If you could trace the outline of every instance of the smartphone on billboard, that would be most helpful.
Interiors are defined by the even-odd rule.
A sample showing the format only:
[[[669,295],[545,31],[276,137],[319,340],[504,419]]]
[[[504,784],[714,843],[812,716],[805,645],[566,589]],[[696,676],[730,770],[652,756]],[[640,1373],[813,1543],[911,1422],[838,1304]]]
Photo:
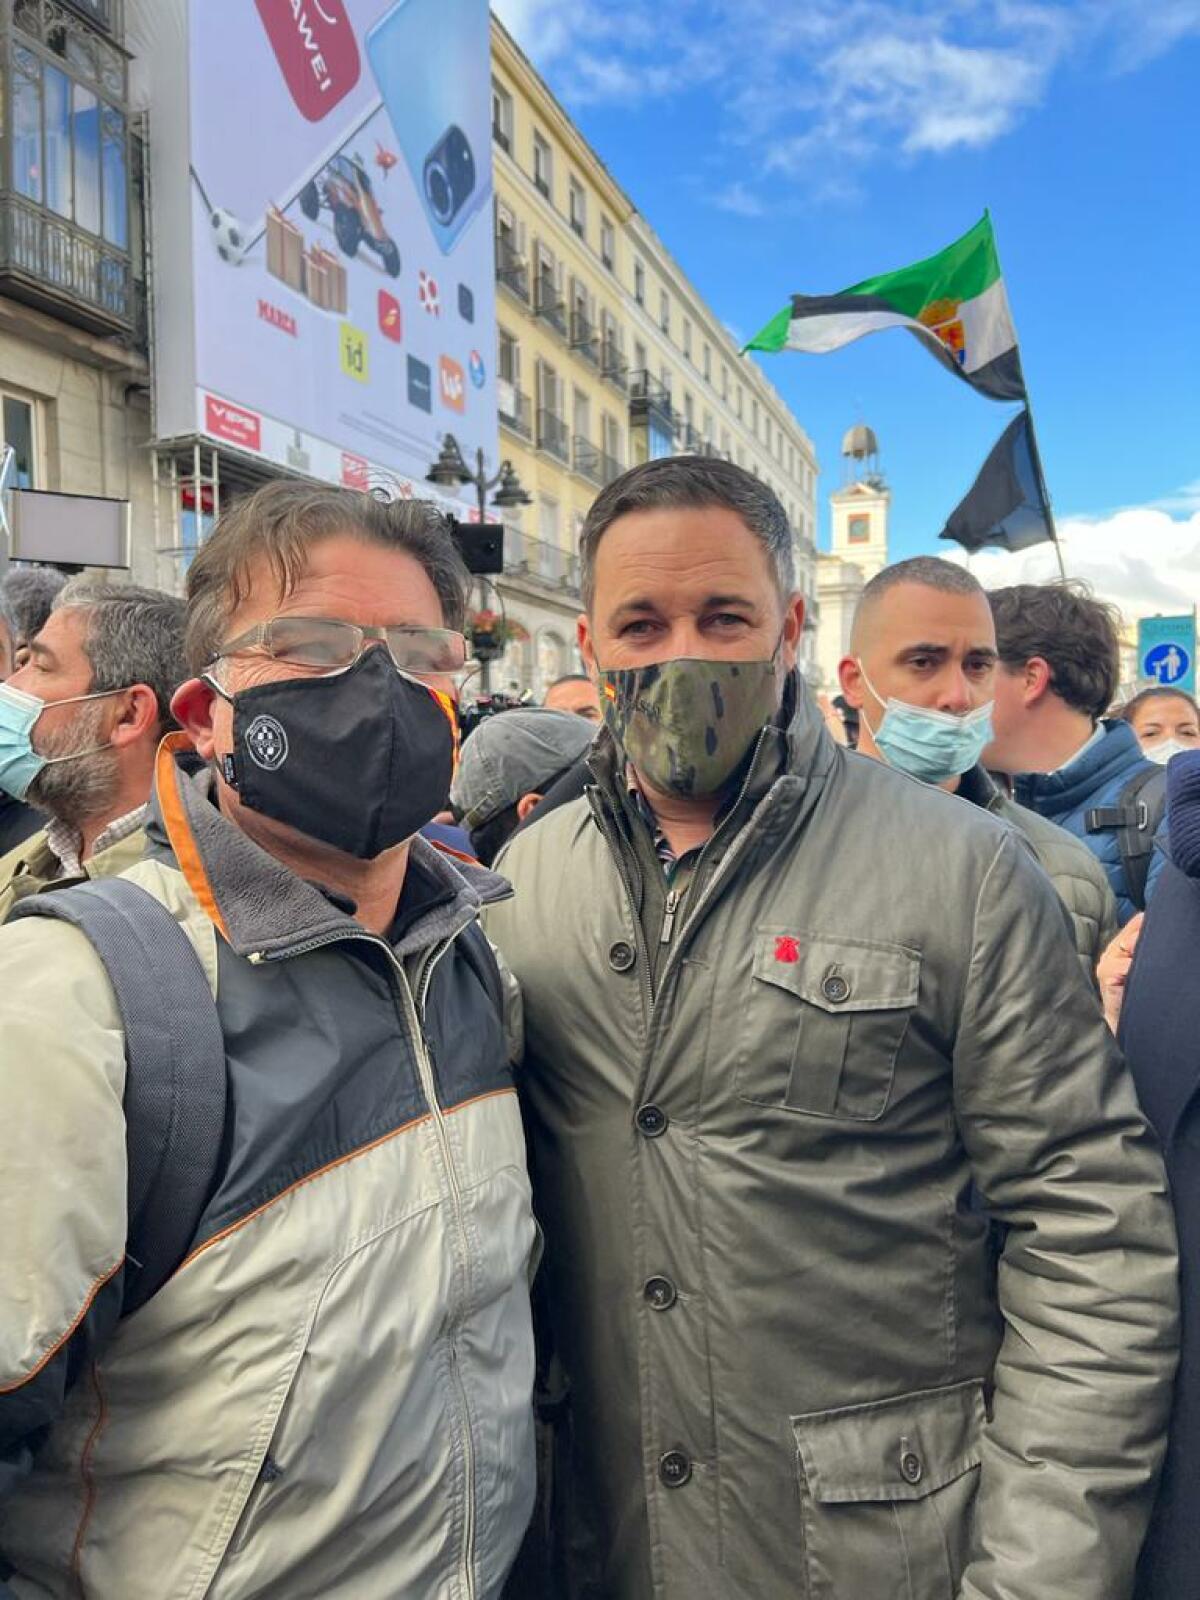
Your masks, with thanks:
[[[487,0],[401,0],[366,36],[365,51],[399,145],[421,199],[435,240],[444,254],[450,254],[491,191],[490,77],[489,18]]]

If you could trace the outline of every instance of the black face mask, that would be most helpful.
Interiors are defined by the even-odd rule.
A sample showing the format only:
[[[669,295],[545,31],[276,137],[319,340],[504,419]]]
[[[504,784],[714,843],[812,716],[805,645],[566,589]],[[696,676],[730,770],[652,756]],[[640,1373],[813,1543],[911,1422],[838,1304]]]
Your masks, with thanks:
[[[283,680],[255,686],[230,695],[211,679],[207,680],[233,705],[233,754],[222,758],[222,774],[245,806],[360,859],[369,860],[415,834],[444,805],[454,768],[457,739],[456,715],[450,697],[398,672],[383,647],[369,647],[351,668],[334,675]]]

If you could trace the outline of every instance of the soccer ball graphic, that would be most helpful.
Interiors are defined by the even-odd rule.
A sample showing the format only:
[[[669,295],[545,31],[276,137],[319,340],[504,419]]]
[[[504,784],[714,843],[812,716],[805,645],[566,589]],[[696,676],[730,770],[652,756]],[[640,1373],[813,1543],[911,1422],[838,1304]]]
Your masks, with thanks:
[[[228,210],[217,208],[210,213],[210,225],[215,246],[221,259],[230,265],[239,265],[244,258],[248,245],[248,235],[245,226]]]

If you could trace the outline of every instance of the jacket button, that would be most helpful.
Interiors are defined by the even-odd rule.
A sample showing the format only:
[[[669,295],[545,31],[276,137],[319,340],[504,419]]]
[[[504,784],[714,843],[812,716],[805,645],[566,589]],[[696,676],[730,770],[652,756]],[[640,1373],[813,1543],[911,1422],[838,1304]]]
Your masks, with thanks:
[[[655,1311],[665,1311],[675,1304],[677,1297],[676,1287],[668,1278],[661,1276],[651,1276],[643,1286],[644,1301]]]
[[[838,1004],[849,998],[851,987],[847,979],[838,973],[831,973],[824,978],[821,988],[824,998],[831,1003]]]
[[[635,951],[629,943],[624,941],[618,941],[611,946],[609,953],[609,964],[617,972],[627,972],[635,964]]]
[[[900,1464],[901,1474],[908,1483],[914,1485],[920,1482],[923,1476],[923,1465],[921,1459],[917,1453],[911,1450],[905,1450],[901,1457]]]
[[[657,1138],[666,1131],[669,1120],[666,1113],[656,1105],[646,1104],[639,1108],[635,1115],[635,1123],[640,1132],[647,1138]]]
[[[664,1485],[670,1488],[680,1487],[687,1483],[692,1473],[692,1465],[688,1456],[681,1450],[671,1450],[661,1456],[658,1469],[660,1478]]]

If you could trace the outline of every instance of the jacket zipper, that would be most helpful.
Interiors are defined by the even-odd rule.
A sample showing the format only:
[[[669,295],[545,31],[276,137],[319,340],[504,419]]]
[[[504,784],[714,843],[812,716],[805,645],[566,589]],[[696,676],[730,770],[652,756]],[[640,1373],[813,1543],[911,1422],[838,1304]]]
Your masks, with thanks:
[[[426,961],[418,984],[419,1000],[415,998],[403,967],[384,938],[372,933],[349,931],[316,936],[281,952],[251,952],[247,959],[254,964],[290,958],[333,943],[354,939],[378,946],[385,952],[397,977],[406,1023],[410,1029],[421,1083],[438,1141],[451,1192],[452,1208],[460,1242],[464,1279],[469,1278],[470,1245],[465,1223],[463,1196],[450,1146],[445,1114],[437,1095],[432,1062],[425,1043],[421,1021],[434,969],[453,943],[457,934],[442,943]],[[476,1463],[469,1405],[453,1325],[449,1331],[450,1366],[463,1436],[465,1499],[462,1548],[459,1563],[459,1578],[466,1600],[475,1600],[475,1523]]]
[[[669,945],[672,938],[674,923],[676,912],[681,896],[679,891],[673,889],[668,892],[666,900],[664,914],[659,941],[661,945]]]

